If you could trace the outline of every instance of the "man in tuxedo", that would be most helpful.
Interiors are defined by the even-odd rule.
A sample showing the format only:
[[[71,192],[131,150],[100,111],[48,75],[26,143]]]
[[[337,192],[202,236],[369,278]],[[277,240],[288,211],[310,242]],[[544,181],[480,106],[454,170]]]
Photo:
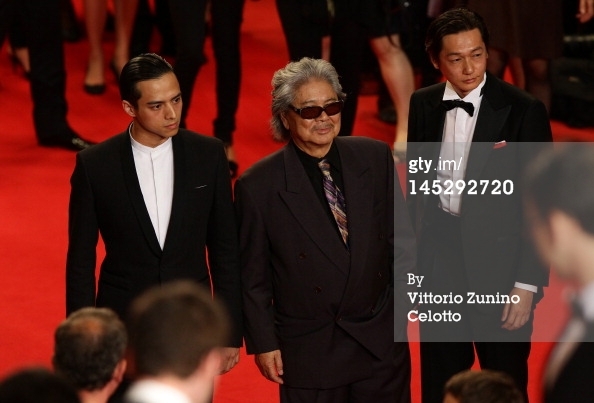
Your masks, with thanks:
[[[54,354],[52,358],[52,362],[55,372],[65,378],[76,388],[83,403],[105,403],[114,392],[122,380],[127,366],[127,362],[124,355],[127,344],[127,334],[124,325],[115,313],[107,308],[84,307],[74,312],[57,327],[54,336]]]
[[[179,128],[182,95],[172,67],[160,55],[144,54],[129,60],[119,78],[123,110],[133,119],[125,131],[77,155],[76,164],[72,177],[69,211],[69,241],[66,272],[66,301],[68,313],[85,306],[110,307],[124,319],[131,300],[148,287],[179,279],[189,279],[212,288],[216,299],[222,300],[231,315],[235,332],[225,353],[222,371],[228,371],[238,362],[241,343],[241,298],[237,233],[228,167],[222,143],[216,139],[199,135]],[[97,289],[95,276],[96,250],[99,232],[105,245],[105,257],[101,266]]]
[[[569,145],[544,154],[531,166],[526,179],[525,196],[533,237],[543,260],[552,266],[558,276],[578,286],[573,302],[573,315],[549,358],[545,375],[545,403],[573,402],[578,403],[591,402],[594,395],[594,385],[591,374],[594,370],[594,189],[594,147],[582,143]]]
[[[530,242],[523,235],[519,176],[539,147],[520,143],[552,141],[552,134],[544,105],[524,92],[486,73],[488,31],[481,17],[467,9],[455,9],[442,14],[431,23],[426,36],[426,47],[432,63],[448,81],[416,91],[411,99],[408,154],[409,174],[407,202],[418,240],[418,272],[425,277],[419,292],[462,298],[456,302],[446,298],[420,301],[419,312],[432,317],[432,321],[420,321],[422,393],[424,403],[441,403],[444,383],[453,375],[472,366],[476,351],[482,368],[503,371],[512,376],[527,400],[528,360],[534,308],[548,282],[548,274],[539,262]],[[459,315],[444,321],[431,314],[444,311]],[[468,302],[472,292],[480,296],[484,304]],[[419,170],[420,161],[431,166]]]
[[[74,151],[79,151],[91,147],[94,143],[80,137],[69,125],[66,118],[67,113],[66,88],[66,77],[62,39],[61,8],[59,0],[27,0],[19,2],[15,0],[0,0],[0,45],[17,7],[21,7],[26,20],[24,28],[31,66],[30,77],[31,93],[33,104],[33,122],[38,142],[41,146],[50,147],[58,147]]]
[[[208,289],[187,281],[175,281],[160,287],[154,287],[145,292],[133,302],[127,324],[130,337],[130,350],[134,361],[138,379],[127,392],[124,400],[128,403],[205,403],[211,401],[214,379],[218,372],[221,360],[221,349],[229,335],[229,322],[223,307],[213,300]]]
[[[254,354],[261,373],[269,380],[280,383],[280,402],[410,402],[410,358],[406,339],[405,314],[393,314],[405,309],[404,292],[393,292],[414,269],[414,240],[389,146],[381,142],[363,137],[339,137],[341,112],[345,98],[335,69],[325,60],[304,58],[277,71],[273,78],[272,125],[276,140],[289,142],[283,148],[252,166],[236,183],[235,192],[240,229],[240,243],[246,343],[249,354]]]

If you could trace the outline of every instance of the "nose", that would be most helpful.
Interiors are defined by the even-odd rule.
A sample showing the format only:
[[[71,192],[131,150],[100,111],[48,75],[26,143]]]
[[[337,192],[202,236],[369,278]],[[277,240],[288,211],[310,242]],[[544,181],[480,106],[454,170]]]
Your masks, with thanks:
[[[166,119],[171,120],[175,119],[177,116],[176,110],[174,105],[170,103],[167,103],[166,105],[165,116]]]
[[[463,73],[468,75],[473,73],[474,71],[474,66],[471,60],[467,58],[466,58],[464,59],[463,60]]]

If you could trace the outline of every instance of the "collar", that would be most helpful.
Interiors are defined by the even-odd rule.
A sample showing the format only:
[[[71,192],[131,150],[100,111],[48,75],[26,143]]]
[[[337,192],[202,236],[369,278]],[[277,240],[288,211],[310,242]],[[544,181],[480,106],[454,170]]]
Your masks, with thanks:
[[[583,287],[580,291],[577,297],[577,302],[581,307],[586,321],[590,322],[594,321],[594,282],[592,282]]]
[[[306,153],[298,147],[295,143],[291,141],[292,145],[296,151],[301,161],[309,165],[315,166],[318,170],[318,164],[322,159],[326,159],[330,164],[332,168],[338,171],[341,171],[340,157],[338,151],[335,140],[333,141],[331,146],[327,154],[320,158],[312,156]]]
[[[155,147],[149,147],[142,144],[135,140],[132,135],[131,131],[133,124],[132,122],[128,128],[128,132],[131,142],[133,149],[141,152],[145,154],[150,154],[154,155],[156,154],[160,154],[169,150],[172,149],[172,139],[171,137],[161,144]]]
[[[466,102],[472,103],[476,110],[480,103],[481,98],[483,94],[483,88],[486,82],[487,78],[487,74],[485,72],[482,82],[473,90],[462,99]],[[461,100],[460,96],[456,93],[451,83],[447,80],[445,89],[442,100]]]

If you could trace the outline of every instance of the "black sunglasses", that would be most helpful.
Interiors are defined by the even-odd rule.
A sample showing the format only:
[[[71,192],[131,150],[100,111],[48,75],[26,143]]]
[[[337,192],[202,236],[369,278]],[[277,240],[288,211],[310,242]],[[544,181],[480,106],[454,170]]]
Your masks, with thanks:
[[[313,119],[317,118],[324,112],[329,116],[335,115],[341,112],[343,107],[343,101],[339,100],[328,104],[323,107],[319,106],[310,106],[299,109],[291,105],[288,106],[295,112],[300,115],[301,118],[306,119]]]

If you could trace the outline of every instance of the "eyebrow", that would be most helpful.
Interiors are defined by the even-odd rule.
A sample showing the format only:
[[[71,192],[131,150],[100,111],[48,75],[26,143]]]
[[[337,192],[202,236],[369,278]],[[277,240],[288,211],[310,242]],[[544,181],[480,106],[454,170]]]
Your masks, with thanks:
[[[338,100],[338,98],[337,96],[333,96],[323,101],[324,104],[329,102],[333,102]],[[317,101],[313,100],[307,100],[302,102],[301,101],[301,105],[310,103],[314,103]]]
[[[464,53],[460,52],[452,52],[450,53],[449,53],[445,56],[452,56],[461,55]],[[479,50],[483,50],[485,49],[481,46],[478,46],[470,51],[470,53],[471,53],[475,52]]]
[[[150,101],[145,104],[150,105],[155,105],[160,104],[165,102],[167,101]],[[181,96],[181,92],[179,92],[179,93],[171,98],[170,101],[175,99]]]

